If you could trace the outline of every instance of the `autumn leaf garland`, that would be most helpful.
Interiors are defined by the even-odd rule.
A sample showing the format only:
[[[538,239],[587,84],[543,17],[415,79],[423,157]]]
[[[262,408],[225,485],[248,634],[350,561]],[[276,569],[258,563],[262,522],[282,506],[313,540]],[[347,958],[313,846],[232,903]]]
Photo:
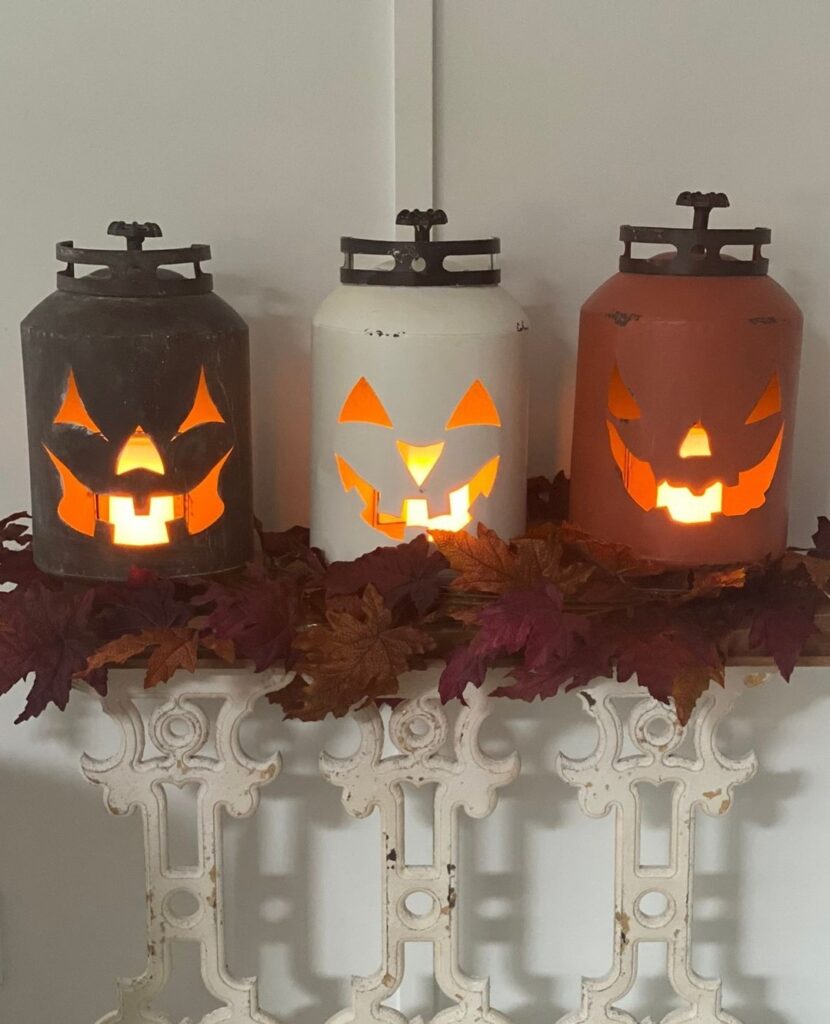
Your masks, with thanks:
[[[236,574],[174,581],[137,571],[124,583],[88,583],[45,576],[33,564],[28,516],[21,512],[0,521],[0,572],[7,587],[0,592],[0,694],[20,683],[31,686],[20,721],[37,715],[51,703],[65,707],[75,680],[84,680],[101,694],[106,693],[108,667],[141,660],[148,688],[166,682],[177,670],[194,671],[200,657],[251,662],[256,672],[284,666],[292,673],[289,683],[268,698],[288,717],[312,721],[397,694],[400,675],[438,656],[446,662],[438,686],[443,700],[461,698],[467,685],[481,686],[491,666],[506,664],[509,676],[493,695],[532,702],[587,683],[598,676],[635,677],[657,700],[674,702],[681,721],[687,720],[699,696],[712,684],[722,685],[731,642],[740,633],[756,653],[773,658],[786,679],[816,629],[830,579],[830,520],[822,516],[810,551],[790,551],[781,559],[761,565],[671,568],[637,558],[630,550],[589,537],[564,520],[568,483],[560,473],[552,482],[539,477],[529,482],[529,505],[534,521],[526,535],[509,543],[482,525],[475,535],[436,531],[432,544],[423,536],[397,547],[381,547],[351,562],[327,563],[299,526],[279,534],[259,529],[260,547],[256,562]]]

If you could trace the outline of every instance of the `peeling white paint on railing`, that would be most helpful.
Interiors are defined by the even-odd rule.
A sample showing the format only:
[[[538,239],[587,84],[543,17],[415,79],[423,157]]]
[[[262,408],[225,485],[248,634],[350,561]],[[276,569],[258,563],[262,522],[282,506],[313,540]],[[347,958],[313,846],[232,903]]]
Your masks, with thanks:
[[[203,1018],[202,1024],[276,1024],[275,1018],[259,1009],[256,979],[234,979],[227,969],[224,944],[222,851],[223,812],[239,817],[251,816],[259,804],[259,788],[275,778],[280,768],[279,755],[261,764],[250,760],[240,746],[239,727],[263,693],[280,685],[273,677],[233,672],[216,675],[201,672],[198,678],[179,677],[153,691],[144,691],[141,682],[114,681],[102,706],[121,730],[121,749],[105,761],[84,756],[82,766],[87,779],[104,787],[106,807],[114,815],[126,815],[137,809],[142,817],[145,852],[147,965],[140,977],[119,980],[119,1008],[103,1017],[97,1024],[172,1024],[168,1017],[151,1006],[170,980],[173,942],[199,943],[202,978],[207,990],[223,1005]],[[165,783],[180,787],[197,783],[198,864],[183,866],[171,863]],[[214,727],[195,700],[215,699],[219,706]],[[139,696],[154,703],[146,726],[136,701]],[[194,909],[185,913],[175,904],[188,899]],[[215,754],[206,752],[212,731]]]
[[[691,965],[691,938],[695,815],[698,808],[713,816],[725,814],[731,805],[733,787],[750,779],[758,767],[753,753],[736,762],[723,755],[716,746],[716,729],[735,699],[732,692],[715,688],[704,695],[686,728],[680,725],[672,709],[647,696],[637,687],[610,682],[596,685],[581,695],[599,730],[596,750],[585,759],[575,760],[559,754],[557,768],[563,779],[578,787],[580,803],[585,813],[598,818],[615,811],[615,887],[613,964],[605,978],[583,979],[581,1009],[562,1018],[559,1024],[637,1024],[635,1018],[615,1005],[630,992],[637,978],[637,946],[644,942],[665,942],[667,949],[668,982],[686,1006],[667,1013],[661,1024],[740,1024],[721,1008],[721,981],[698,977]],[[638,785],[672,786],[668,863],[660,866],[641,863],[642,801]],[[618,711],[619,704],[630,704],[627,720]],[[623,753],[627,738],[635,753]],[[685,754],[680,749],[686,740],[692,748]],[[645,902],[657,899],[657,908]]]
[[[259,1008],[257,979],[235,979],[227,969],[224,944],[222,850],[223,809],[240,818],[254,813],[261,786],[275,778],[281,765],[279,755],[258,763],[248,757],[239,744],[239,727],[263,693],[278,688],[284,676],[262,677],[240,670],[215,674],[206,670],[145,692],[137,675],[115,673],[104,708],[121,730],[121,750],[106,760],[83,759],[84,775],[105,788],[106,804],[112,814],[141,813],[145,846],[147,966],[141,976],[119,981],[119,1006],[98,1024],[174,1024],[153,1005],[171,978],[171,946],[177,942],[199,943],[203,985],[222,1005],[202,1018],[201,1024],[276,1024],[275,1018]],[[519,754],[493,759],[479,745],[480,727],[494,705],[482,691],[468,691],[468,704],[445,710],[434,691],[434,676],[424,672],[389,713],[367,708],[355,713],[361,735],[357,750],[348,757],[319,756],[322,776],[341,789],[347,813],[362,819],[378,809],[382,857],[381,962],[375,974],[351,979],[351,1005],[335,1014],[328,1024],[414,1024],[394,1004],[404,978],[406,943],[432,944],[435,984],[452,1005],[436,1014],[431,1024],[509,1024],[505,1016],[490,1007],[489,980],[470,978],[459,967],[459,810],[480,819],[494,810],[499,790],[519,776]],[[672,709],[655,701],[634,685],[602,682],[581,694],[599,732],[595,752],[580,761],[559,754],[557,769],[578,791],[584,812],[598,818],[615,811],[616,829],[613,966],[603,979],[583,979],[581,1007],[559,1024],[638,1024],[619,1004],[637,981],[637,947],[644,942],[666,943],[669,984],[685,1005],[668,1013],[659,1024],[739,1024],[721,1008],[721,981],[700,978],[691,967],[691,917],[694,865],[694,821],[698,809],[720,816],[730,808],[734,787],[750,778],[756,770],[754,754],[733,762],[716,746],[716,731],[736,694],[716,688],[704,696],[687,727],[680,726]],[[165,785],[183,786],[197,783],[198,864],[172,864]],[[642,785],[671,787],[669,851],[664,864],[642,863]],[[433,843],[430,863],[415,863],[407,856],[405,806],[407,786],[434,787],[431,819]],[[219,709],[214,723],[202,708],[211,698]],[[175,905],[185,893],[193,910]]]
[[[434,1016],[432,1024],[507,1024],[506,1018],[489,1006],[489,981],[469,978],[459,968],[457,904],[458,842],[457,814],[460,808],[476,819],[489,815],[496,805],[498,788],[512,782],[520,772],[517,754],[494,760],[482,753],[478,740],[480,727],[490,710],[486,696],[476,691],[459,711],[451,741],[451,757],[441,752],[448,738],[449,726],[446,712],[435,694],[425,694],[396,705],[389,718],[388,737],[400,753],[383,758],[384,724],[376,708],[358,712],[362,740],[354,755],[341,759],[322,754],[321,769],[328,781],[343,787],[343,803],[350,814],[361,819],[379,808],[383,860],[381,965],[374,975],[352,979],[352,1005],[331,1018],[330,1024],[367,1024],[370,1020],[389,1024],[409,1024],[401,1012],[383,1003],[397,992],[403,980],[406,942],[429,942],[433,944],[435,983],[454,1005]],[[404,827],[404,783],[416,786],[436,784],[433,812],[433,859],[429,865],[412,864],[407,860]],[[414,912],[407,903],[415,893],[428,895],[429,907],[421,913]]]

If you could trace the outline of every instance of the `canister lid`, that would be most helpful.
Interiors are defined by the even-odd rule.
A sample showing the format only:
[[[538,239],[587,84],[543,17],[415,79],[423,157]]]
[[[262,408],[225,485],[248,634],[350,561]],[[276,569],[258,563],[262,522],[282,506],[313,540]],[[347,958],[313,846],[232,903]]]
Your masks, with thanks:
[[[411,226],[415,232],[415,241],[385,241],[345,237],[341,237],[341,249],[345,257],[340,273],[341,283],[392,286],[451,286],[464,287],[499,284],[501,270],[494,266],[493,255],[500,253],[500,240],[496,237],[484,239],[443,241],[430,240],[430,232],[434,226],[447,224],[447,214],[441,209],[418,210],[400,210],[395,224]],[[445,263],[446,257],[462,257],[466,256],[490,256],[489,265],[481,269],[453,269]],[[392,263],[368,269],[355,267],[355,256],[391,256]]]
[[[57,273],[57,290],[89,295],[119,297],[165,297],[207,293],[212,291],[212,274],[202,272],[201,262],[211,258],[210,246],[202,244],[173,249],[142,250],[145,239],[162,237],[161,229],[154,223],[114,221],[108,226],[108,234],[125,238],[127,247],[125,251],[77,248],[72,241],[59,242],[56,247],[57,260],[67,263],[66,269]],[[192,264],[195,276],[186,277],[165,267],[177,264]],[[80,277],[75,276],[75,265],[88,265],[103,268]]]
[[[726,194],[713,192],[708,193],[684,191],[677,198],[676,205],[692,207],[694,211],[693,226],[688,228],[651,227],[624,225],[620,227],[620,240],[626,244],[619,261],[620,272],[672,276],[762,276],[767,274],[769,261],[761,252],[761,246],[770,242],[771,230],[760,226],[752,229],[712,229],[708,227],[709,216],[713,208],[724,208],[730,205]],[[632,257],[631,252],[632,243],[668,244],[677,251],[650,257]],[[744,258],[722,253],[723,246],[751,246],[751,256]]]

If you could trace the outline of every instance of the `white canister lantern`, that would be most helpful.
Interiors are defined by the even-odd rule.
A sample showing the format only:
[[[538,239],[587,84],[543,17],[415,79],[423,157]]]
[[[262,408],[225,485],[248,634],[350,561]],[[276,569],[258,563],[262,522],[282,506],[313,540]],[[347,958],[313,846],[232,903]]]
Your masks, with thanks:
[[[311,540],[331,559],[352,559],[380,545],[396,545],[433,530],[473,530],[480,521],[508,539],[524,530],[526,506],[527,424],[526,313],[499,285],[500,273],[492,259],[500,250],[499,240],[434,241],[429,238],[431,228],[448,220],[442,210],[400,212],[396,223],[415,227],[415,242],[379,241],[343,237],[341,284],[321,305],[314,318],[313,351]],[[392,262],[366,270],[356,264],[380,255],[392,256]],[[487,261],[484,269],[468,269],[472,258]]]

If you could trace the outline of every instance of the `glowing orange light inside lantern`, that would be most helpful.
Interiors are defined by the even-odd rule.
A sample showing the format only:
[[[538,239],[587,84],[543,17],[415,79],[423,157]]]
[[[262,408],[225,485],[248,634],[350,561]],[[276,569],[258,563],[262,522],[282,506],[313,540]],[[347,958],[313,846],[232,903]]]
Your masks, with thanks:
[[[468,426],[501,426],[501,421],[495,405],[489,393],[481,381],[477,379],[469,388],[453,412],[446,424],[447,430]]]
[[[118,456],[116,467],[116,475],[121,475],[139,469],[144,469],[150,472],[163,475],[165,471],[161,456],[153,440],[139,425],[125,443]]]
[[[73,371],[70,368],[64,397],[60,407],[53,421],[56,424],[64,424],[81,427],[90,433],[97,434],[101,433],[100,429],[89,414],[79,392]]]
[[[712,453],[708,433],[699,421],[689,429],[682,442],[679,451],[680,458],[706,457],[710,457]]]
[[[457,489],[450,492],[448,498],[450,513],[429,517],[428,502],[424,499],[405,499],[402,506],[402,517],[406,526],[424,527],[429,530],[438,529],[456,532],[467,526],[472,520],[470,509],[475,500],[481,495],[489,495],[495,482],[500,457],[496,456],[478,471],[468,483]]]
[[[418,486],[422,485],[427,478],[442,454],[444,447],[444,443],[440,442],[432,445],[418,446],[399,440],[396,443],[399,452],[411,476]]]
[[[713,483],[700,494],[696,494],[687,487],[670,485],[666,480],[658,485],[656,507],[666,509],[669,515],[674,521],[684,523],[698,523],[709,522],[713,515],[722,512],[724,485],[720,482]]]
[[[176,509],[176,496],[167,494],[150,496],[146,513],[136,513],[133,496],[109,495],[106,501],[107,506],[106,513],[102,518],[113,527],[113,542],[120,545],[137,546],[148,546],[169,543],[167,524],[180,516],[182,511]]]
[[[203,366],[200,371],[200,376],[194,401],[190,411],[179,427],[177,433],[182,434],[196,427],[209,423],[224,423],[225,421],[218,409],[208,389],[204,368]]]

